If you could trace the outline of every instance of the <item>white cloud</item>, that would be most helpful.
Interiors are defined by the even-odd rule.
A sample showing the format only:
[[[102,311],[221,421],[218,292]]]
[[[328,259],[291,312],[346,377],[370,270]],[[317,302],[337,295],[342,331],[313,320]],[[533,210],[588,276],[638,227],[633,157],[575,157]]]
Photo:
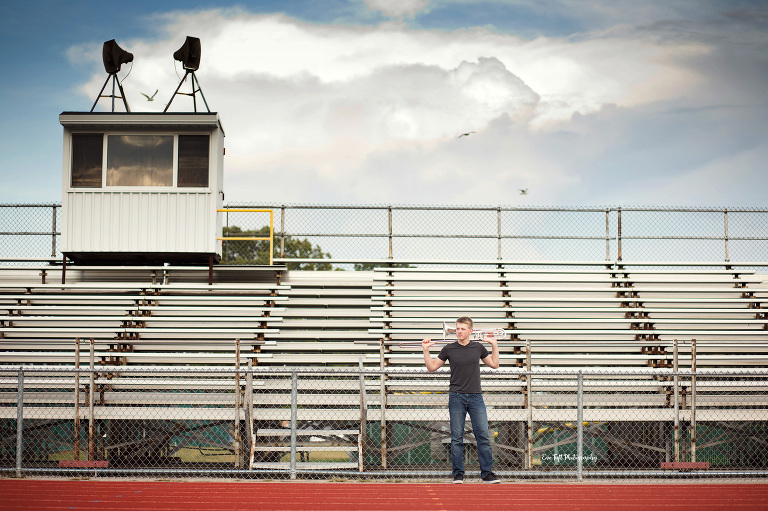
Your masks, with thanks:
[[[380,12],[387,16],[396,18],[409,17],[413,17],[417,14],[426,11],[429,5],[429,0],[364,0],[367,7],[372,10]]]
[[[583,34],[576,40],[541,38],[529,41],[479,28],[446,32],[410,29],[403,25],[359,26],[303,23],[281,15],[258,16],[235,10],[186,13],[165,17],[163,39],[118,42],[135,56],[134,66],[124,85],[133,110],[162,110],[178,82],[171,56],[189,34],[202,38],[202,65],[197,74],[211,109],[220,112],[227,135],[226,180],[227,200],[297,202],[498,203],[594,203],[595,197],[611,203],[621,203],[621,187],[612,188],[605,175],[612,170],[645,191],[648,182],[661,182],[646,172],[646,183],[624,170],[643,171],[633,164],[632,150],[648,151],[642,162],[665,156],[670,141],[658,138],[651,124],[667,114],[635,115],[650,106],[712,96],[706,89],[713,81],[705,64],[713,53],[712,46],[699,39],[672,42],[629,29],[592,35]],[[92,99],[105,80],[100,60],[92,77],[81,90]],[[88,59],[100,54],[100,44],[70,49],[71,60]],[[404,16],[418,12],[420,1],[391,4],[390,15]],[[171,110],[190,110],[191,99],[177,96]],[[156,100],[149,104],[140,93],[160,89]],[[643,146],[628,143],[642,129]],[[693,176],[698,163],[680,167]],[[517,188],[531,188],[529,196],[518,196]],[[729,127],[737,117],[719,119]],[[660,130],[667,138],[676,136],[676,132]],[[694,151],[685,140],[684,151]],[[458,139],[459,133],[477,132]]]

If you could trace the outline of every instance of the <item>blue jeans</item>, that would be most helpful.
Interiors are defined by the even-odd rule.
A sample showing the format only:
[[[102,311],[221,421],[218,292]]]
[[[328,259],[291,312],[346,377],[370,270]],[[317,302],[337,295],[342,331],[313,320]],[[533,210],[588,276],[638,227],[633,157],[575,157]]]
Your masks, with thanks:
[[[449,392],[449,405],[451,440],[451,455],[453,476],[464,473],[464,444],[463,440],[466,416],[468,413],[471,420],[474,435],[477,443],[478,457],[482,478],[491,472],[493,460],[488,425],[487,413],[482,394],[467,394],[455,392]]]

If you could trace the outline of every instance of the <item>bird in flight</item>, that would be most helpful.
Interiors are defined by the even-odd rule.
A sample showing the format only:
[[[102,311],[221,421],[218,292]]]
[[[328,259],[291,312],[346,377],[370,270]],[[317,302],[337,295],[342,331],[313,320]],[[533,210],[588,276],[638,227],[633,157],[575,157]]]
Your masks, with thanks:
[[[140,93],[147,98],[147,101],[153,101],[158,91],[157,89],[154,94],[151,97],[144,93]]]
[[[458,138],[464,137],[465,136],[469,136],[471,134],[476,133],[475,131],[471,131],[462,134],[457,137]]]
[[[527,195],[528,193],[528,189],[519,189],[521,195]]]

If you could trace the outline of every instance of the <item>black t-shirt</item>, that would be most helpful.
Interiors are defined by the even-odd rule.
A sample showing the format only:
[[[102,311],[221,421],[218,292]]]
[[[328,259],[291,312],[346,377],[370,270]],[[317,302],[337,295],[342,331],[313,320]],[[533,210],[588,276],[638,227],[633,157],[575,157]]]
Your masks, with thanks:
[[[441,360],[449,362],[451,374],[449,391],[463,393],[481,393],[480,370],[479,362],[490,355],[488,351],[482,344],[471,340],[466,346],[462,346],[458,341],[446,345],[442,348],[438,356]]]

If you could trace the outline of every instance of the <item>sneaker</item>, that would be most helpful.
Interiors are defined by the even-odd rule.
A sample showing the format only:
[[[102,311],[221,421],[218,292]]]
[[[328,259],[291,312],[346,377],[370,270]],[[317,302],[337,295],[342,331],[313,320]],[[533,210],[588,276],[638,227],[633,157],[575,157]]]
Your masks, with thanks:
[[[501,481],[491,472],[482,478],[483,482],[493,484],[499,484]]]
[[[458,474],[456,475],[455,475],[452,482],[454,483],[452,484],[463,484],[464,480],[464,478],[463,474]]]

